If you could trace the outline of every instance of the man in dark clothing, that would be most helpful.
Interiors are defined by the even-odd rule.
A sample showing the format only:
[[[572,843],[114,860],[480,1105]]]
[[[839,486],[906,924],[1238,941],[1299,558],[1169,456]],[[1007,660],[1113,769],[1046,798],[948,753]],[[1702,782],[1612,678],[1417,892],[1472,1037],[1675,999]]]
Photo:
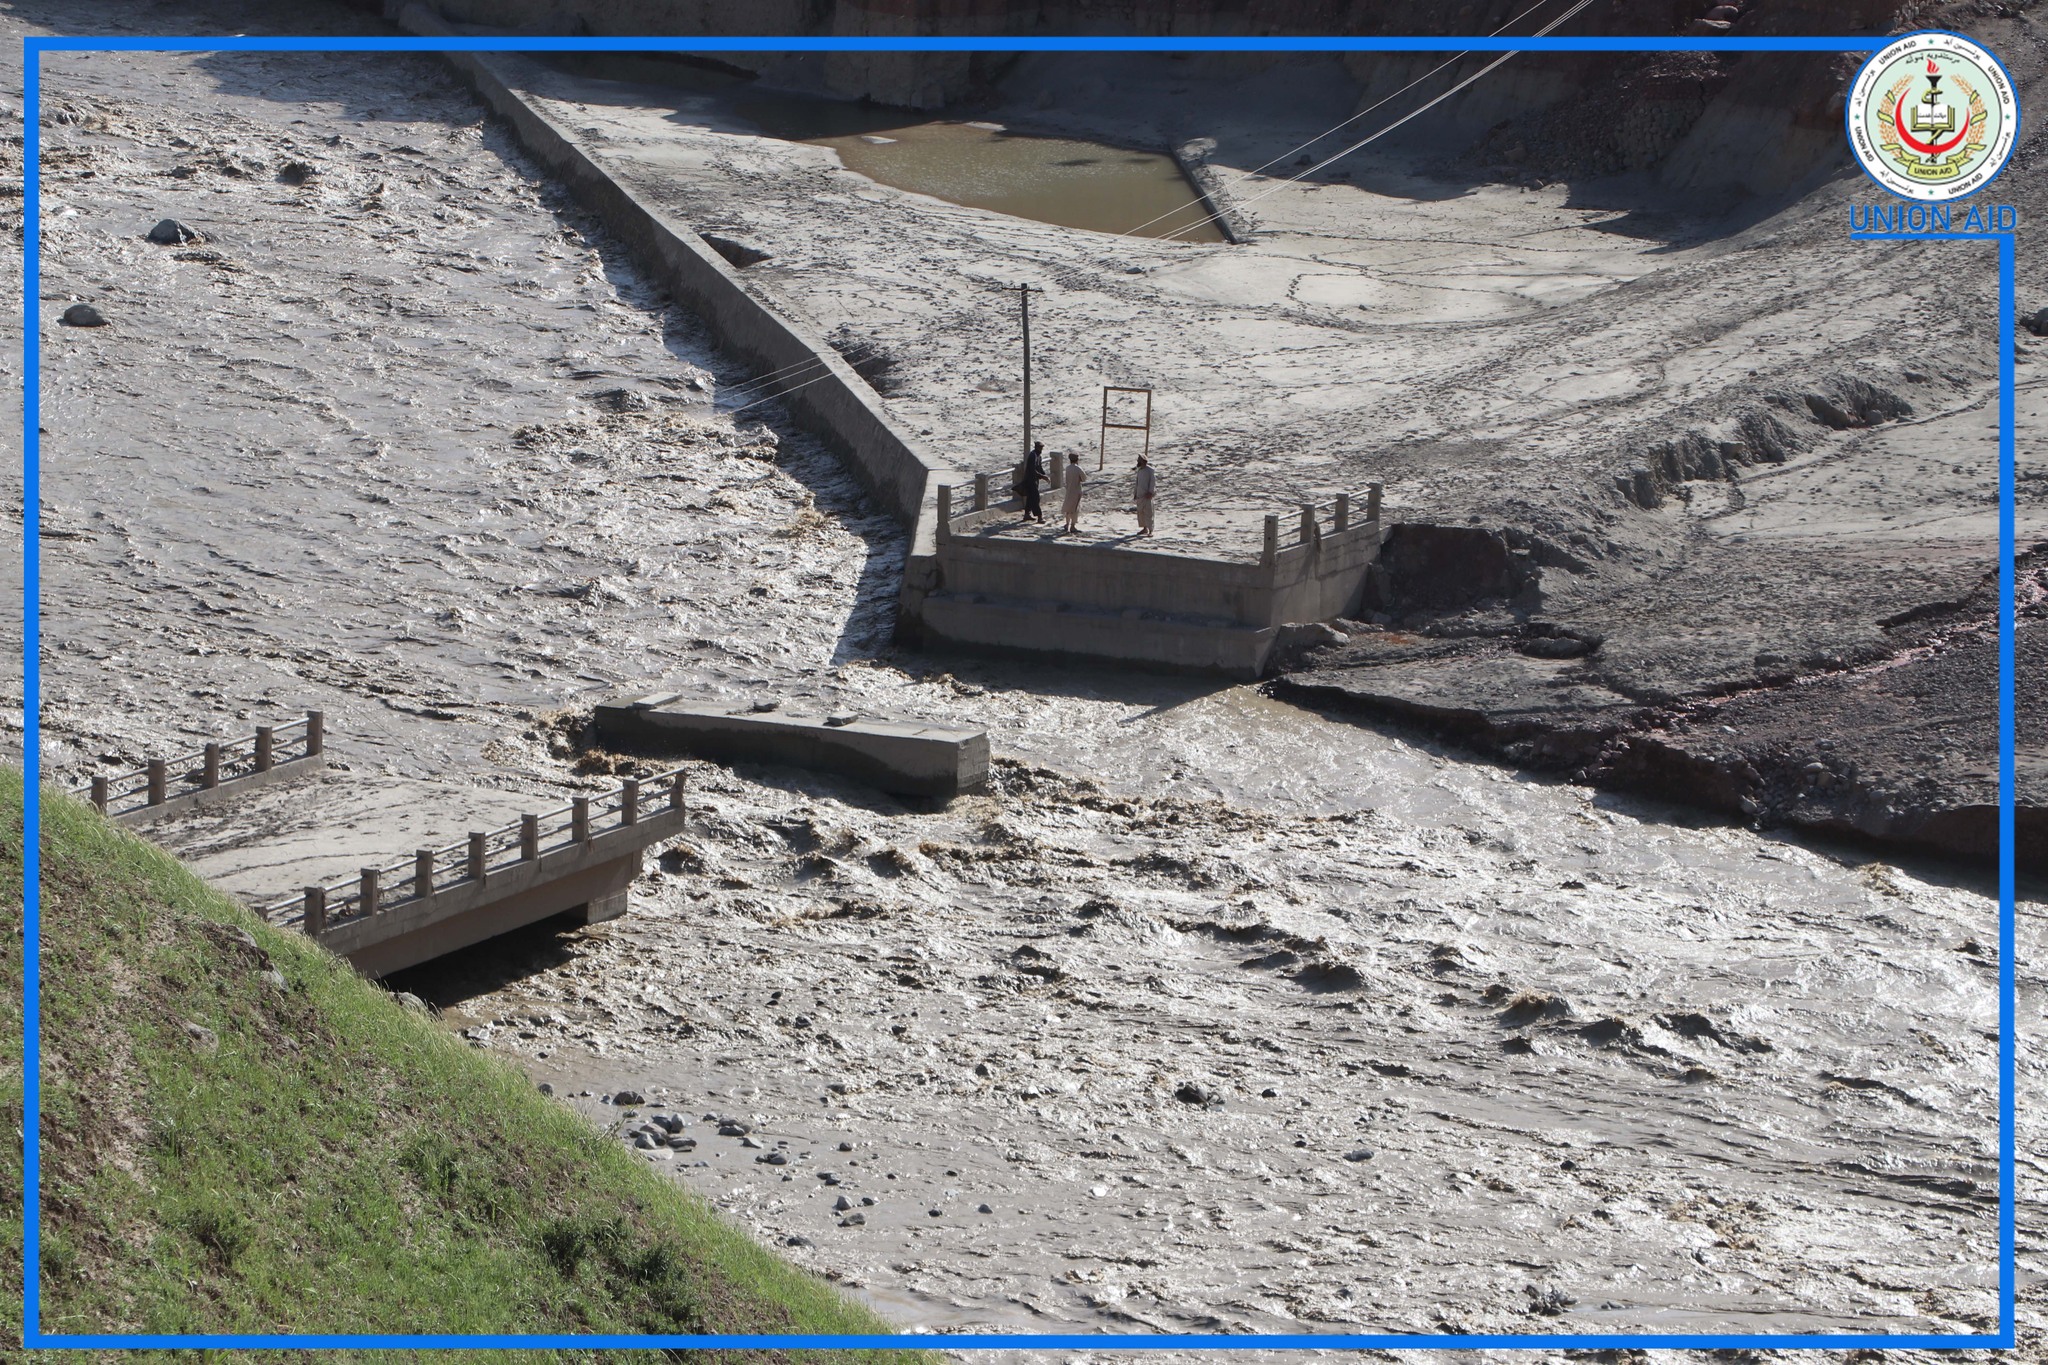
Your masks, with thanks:
[[[1043,442],[1036,442],[1032,446],[1024,464],[1021,480],[1025,519],[1043,522],[1044,518],[1040,501],[1039,485],[1049,481],[1042,459]]]

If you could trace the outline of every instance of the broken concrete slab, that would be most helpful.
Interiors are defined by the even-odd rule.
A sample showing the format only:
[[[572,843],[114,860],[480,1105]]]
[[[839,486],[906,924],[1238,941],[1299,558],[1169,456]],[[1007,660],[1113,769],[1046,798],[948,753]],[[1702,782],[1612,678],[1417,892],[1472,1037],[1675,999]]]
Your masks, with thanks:
[[[985,730],[869,717],[811,716],[755,708],[756,703],[697,702],[678,694],[661,694],[598,706],[594,719],[599,738],[609,746],[677,753],[721,762],[782,764],[850,776],[892,794],[946,797],[985,788],[989,769],[989,748]]]

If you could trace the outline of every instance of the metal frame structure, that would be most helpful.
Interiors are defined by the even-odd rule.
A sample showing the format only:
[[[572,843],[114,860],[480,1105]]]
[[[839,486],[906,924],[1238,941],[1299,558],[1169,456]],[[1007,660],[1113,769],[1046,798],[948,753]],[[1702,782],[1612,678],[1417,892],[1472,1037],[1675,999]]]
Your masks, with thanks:
[[[1104,385],[1103,390],[1102,418],[1098,447],[1098,472],[1105,468],[1106,450],[1106,437],[1108,429],[1142,430],[1145,434],[1144,455],[1149,459],[1149,441],[1151,426],[1153,389],[1146,387]],[[1145,401],[1145,418],[1141,424],[1113,422],[1109,419],[1111,395],[1116,393],[1143,394]]]

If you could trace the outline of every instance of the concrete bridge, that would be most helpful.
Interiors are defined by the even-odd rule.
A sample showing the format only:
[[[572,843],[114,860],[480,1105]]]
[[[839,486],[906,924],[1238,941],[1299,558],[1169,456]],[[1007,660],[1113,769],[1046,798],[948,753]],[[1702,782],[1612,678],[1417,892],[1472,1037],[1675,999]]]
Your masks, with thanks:
[[[1047,537],[1020,521],[1021,499],[992,500],[990,475],[976,475],[968,508],[961,508],[951,485],[938,486],[934,553],[905,568],[904,620],[926,644],[1095,658],[1249,678],[1259,676],[1290,626],[1355,614],[1383,542],[1381,485],[1369,485],[1360,509],[1344,494],[1327,505],[1303,504],[1293,518],[1267,515],[1258,556],[1235,559]]]
[[[579,797],[557,810],[523,815],[518,822],[492,831],[472,831],[460,845],[416,849],[410,859],[361,869],[351,880],[305,887],[298,895],[266,904],[257,911],[274,924],[294,925],[373,979],[559,914],[574,911],[584,925],[614,919],[626,912],[629,887],[641,873],[645,848],[682,832],[687,820],[684,774],[679,769],[644,783],[628,778],[617,791],[596,798]]]
[[[687,818],[684,774],[680,769],[548,811],[526,814],[499,829],[471,831],[460,845],[416,848],[404,861],[362,868],[349,880],[307,887],[287,899],[248,894],[295,864],[335,866],[333,853],[365,838],[391,838],[413,821],[362,820],[364,808],[421,806],[427,825],[444,831],[497,795],[387,781],[374,790],[330,779],[289,795],[264,791],[288,779],[318,777],[326,768],[326,727],[321,711],[295,722],[257,727],[254,734],[110,775],[97,775],[70,790],[117,824],[140,827],[276,924],[294,924],[370,977],[378,977],[564,912],[576,912],[587,925],[621,916],[647,847],[682,832]]]

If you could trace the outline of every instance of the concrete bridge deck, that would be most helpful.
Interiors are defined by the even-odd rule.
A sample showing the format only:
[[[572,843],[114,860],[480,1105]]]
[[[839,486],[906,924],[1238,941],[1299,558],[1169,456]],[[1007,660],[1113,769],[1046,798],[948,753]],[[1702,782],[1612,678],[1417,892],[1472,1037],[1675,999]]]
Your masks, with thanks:
[[[575,796],[565,808],[522,814],[514,824],[469,831],[459,843],[417,846],[410,858],[361,866],[353,877],[307,884],[294,896],[280,896],[256,907],[272,923],[295,925],[368,976],[379,977],[564,912],[577,912],[587,925],[625,914],[630,885],[640,876],[645,848],[681,832],[687,819],[684,775],[679,769],[647,786],[628,778],[617,791],[596,797]]]
[[[687,754],[720,762],[780,764],[843,774],[896,795],[943,798],[986,788],[991,757],[985,730],[848,714],[821,717],[783,711],[771,701],[757,707],[705,702],[677,694],[657,694],[597,706],[593,715],[597,731],[605,743],[623,748]]]
[[[368,976],[379,977],[564,912],[577,912],[586,925],[624,915],[631,884],[640,876],[645,848],[681,832],[687,820],[684,774],[678,769],[646,787],[630,778],[615,792],[596,797],[575,797],[567,807],[523,814],[518,821],[495,830],[471,830],[461,842],[440,848],[422,846],[405,862],[361,867],[354,879],[306,885],[296,900],[283,898],[262,908],[273,922],[295,925]]]
[[[149,812],[145,835],[273,923],[297,926],[370,977],[381,976],[567,911],[592,924],[622,915],[647,848],[681,832],[686,819],[681,772],[571,801],[566,807],[512,793],[404,778],[314,771],[303,754],[287,761],[310,779],[287,788],[262,780],[230,780],[206,789],[205,802],[118,795],[126,784],[112,783],[111,819],[132,808]],[[177,765],[151,764],[154,773]]]

